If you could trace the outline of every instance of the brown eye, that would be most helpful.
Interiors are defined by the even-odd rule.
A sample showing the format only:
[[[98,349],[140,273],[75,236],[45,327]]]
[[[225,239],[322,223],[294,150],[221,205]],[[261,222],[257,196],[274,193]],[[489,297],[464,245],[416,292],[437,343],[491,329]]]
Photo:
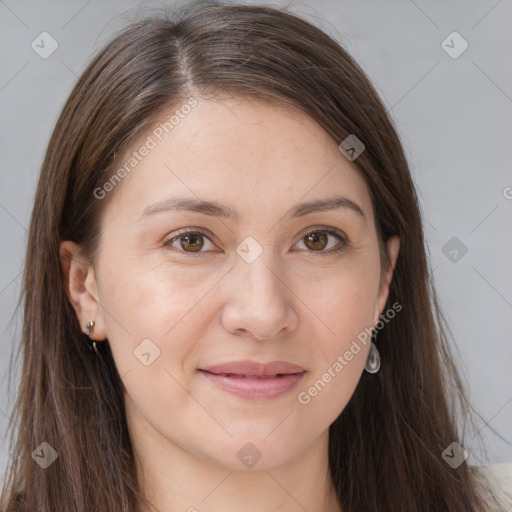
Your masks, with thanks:
[[[166,246],[170,246],[179,251],[192,254],[206,252],[202,250],[205,245],[205,239],[213,246],[212,242],[208,238],[204,233],[196,231],[186,231],[177,235],[164,244]],[[175,245],[179,242],[179,246]]]
[[[319,256],[326,255],[331,255],[342,251],[348,243],[344,236],[340,233],[334,230],[328,229],[323,229],[321,230],[317,230],[310,232],[304,236],[301,240],[308,250],[308,252],[318,253]],[[329,237],[337,238],[340,241],[338,246],[331,247],[327,250],[325,250],[329,243]]]
[[[201,234],[187,234],[189,235],[184,235],[178,238],[181,240],[181,247],[185,250],[191,250],[192,252],[196,252],[200,251],[204,244]]]
[[[313,250],[323,250],[327,246],[328,242],[328,237],[325,233],[321,232],[314,232],[304,237],[306,246]]]

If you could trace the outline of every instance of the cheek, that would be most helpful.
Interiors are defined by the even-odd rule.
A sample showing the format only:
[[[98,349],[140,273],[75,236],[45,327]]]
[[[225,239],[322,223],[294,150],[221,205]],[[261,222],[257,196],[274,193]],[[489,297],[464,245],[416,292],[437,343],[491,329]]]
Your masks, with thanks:
[[[148,262],[141,258],[112,257],[111,261],[116,261],[116,265],[111,265],[101,276],[101,297],[108,338],[120,376],[131,372],[131,379],[135,374],[144,380],[148,374],[164,373],[163,378],[168,380],[169,376],[164,370],[180,373],[189,352],[196,342],[201,339],[204,327],[208,324],[206,311],[212,311],[211,300],[203,300],[218,280],[205,274],[202,278],[191,268],[185,269],[159,263]]]
[[[370,251],[365,251],[346,258],[339,264],[321,272],[317,271],[313,279],[297,279],[293,290],[315,314],[319,323],[323,325],[327,344],[331,348],[342,349],[346,341],[356,336],[366,328],[371,327],[372,317],[378,296],[379,277],[380,269],[378,258]]]
[[[370,321],[375,298],[373,280],[363,281],[354,275],[350,278],[334,280],[318,289],[326,293],[315,295],[315,301],[307,304],[319,315],[311,321],[318,326],[311,329],[313,341],[309,342],[308,352],[311,372],[297,392],[297,401],[309,417],[314,417],[316,422],[326,428],[338,417],[352,397],[363,372],[369,349],[371,326]]]
[[[308,306],[315,314],[311,319],[311,331],[314,341],[310,343],[310,359],[312,371],[308,379],[301,387],[303,401],[299,395],[299,402],[304,405],[311,403],[311,410],[315,409],[315,414],[324,415],[326,421],[335,419],[348,402],[358,383],[368,355],[372,323],[372,316],[376,302],[378,289],[379,264],[376,258],[360,259],[352,264],[341,267],[326,279],[319,280],[308,290],[305,286],[296,293],[304,298]]]
[[[108,299],[112,315],[107,315],[109,342],[117,370],[123,381],[126,394],[142,415],[156,426],[161,420],[170,424],[173,410],[196,415],[198,424],[202,421],[201,412],[187,390],[190,369],[184,366],[193,347],[202,336],[201,325],[197,318],[203,318],[201,298],[208,291],[198,286],[187,289],[180,288],[169,273],[163,274],[161,270],[136,268],[118,261],[118,265],[104,281],[109,290]],[[187,437],[184,430],[180,435]]]

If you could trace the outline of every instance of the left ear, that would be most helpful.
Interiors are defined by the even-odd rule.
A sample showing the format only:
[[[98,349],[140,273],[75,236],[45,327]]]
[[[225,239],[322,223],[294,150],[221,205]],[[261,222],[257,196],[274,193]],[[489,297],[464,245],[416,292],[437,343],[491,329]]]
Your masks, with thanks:
[[[396,235],[390,238],[389,238],[386,244],[390,263],[390,267],[385,274],[382,275],[379,287],[378,298],[378,309],[375,313],[373,323],[374,327],[378,322],[380,317],[383,313],[384,309],[389,293],[389,289],[393,275],[397,260],[400,247],[400,238]]]

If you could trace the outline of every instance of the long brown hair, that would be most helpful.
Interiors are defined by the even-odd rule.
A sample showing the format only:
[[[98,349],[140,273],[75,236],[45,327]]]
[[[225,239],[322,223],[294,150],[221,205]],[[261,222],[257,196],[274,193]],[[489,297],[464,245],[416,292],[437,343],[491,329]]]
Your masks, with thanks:
[[[392,122],[371,83],[351,56],[333,39],[317,27],[283,9],[255,6],[200,3],[176,16],[165,13],[134,22],[97,53],[76,84],[58,120],[42,166],[31,219],[23,282],[24,318],[20,350],[24,359],[19,391],[11,420],[17,435],[2,494],[2,510],[30,512],[81,511],[115,512],[140,510],[147,502],[139,493],[134,456],[124,412],[123,386],[107,342],[100,344],[101,358],[90,352],[64,288],[58,248],[64,239],[80,244],[85,258],[92,258],[99,245],[98,218],[107,199],[99,201],[93,191],[113,173],[115,159],[165,109],[194,96],[213,96],[223,93],[282,101],[295,105],[320,124],[339,143],[352,133],[365,144],[365,151],[353,162],[368,184],[372,199],[384,268],[388,264],[383,243],[395,234],[401,238],[400,250],[387,302],[401,304],[403,309],[379,334],[378,346],[384,363],[377,375],[364,372],[349,403],[329,429],[329,462],[331,474],[343,512],[467,512],[486,511],[485,487],[466,462],[453,469],[440,457],[444,449],[459,438],[458,422],[471,423],[474,412],[466,396],[447,341],[449,329],[437,302],[427,261],[419,204],[404,152]],[[45,470],[34,462],[33,452],[45,441],[58,453],[58,459]]]

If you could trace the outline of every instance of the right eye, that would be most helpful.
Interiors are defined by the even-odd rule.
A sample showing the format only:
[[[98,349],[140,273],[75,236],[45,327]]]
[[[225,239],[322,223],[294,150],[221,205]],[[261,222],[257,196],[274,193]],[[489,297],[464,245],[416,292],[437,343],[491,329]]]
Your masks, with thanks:
[[[213,246],[213,244],[206,235],[206,234],[201,231],[195,230],[183,230],[164,243],[164,247],[172,247],[179,252],[190,254],[197,254],[206,251],[201,251],[205,244],[204,239],[208,240]],[[178,249],[174,244],[178,242],[180,246]]]

